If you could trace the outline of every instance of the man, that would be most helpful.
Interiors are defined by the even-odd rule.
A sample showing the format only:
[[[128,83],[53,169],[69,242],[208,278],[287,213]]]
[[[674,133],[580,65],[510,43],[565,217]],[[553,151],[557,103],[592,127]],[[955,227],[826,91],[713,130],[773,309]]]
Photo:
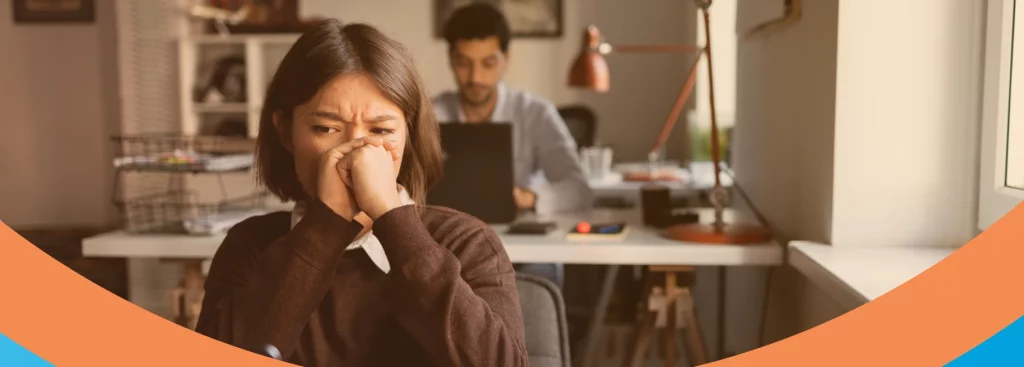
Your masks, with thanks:
[[[535,210],[539,208],[546,212],[574,211],[588,208],[592,202],[592,193],[580,166],[574,141],[553,104],[535,95],[508,87],[501,81],[507,69],[509,60],[508,48],[511,32],[508,22],[498,9],[486,3],[475,3],[455,10],[445,25],[444,34],[449,46],[449,60],[459,90],[442,93],[433,100],[435,112],[440,122],[484,123],[489,122],[510,122],[513,126],[514,174],[515,186],[513,194],[517,207],[521,210]],[[563,276],[562,264],[517,264],[517,270],[546,277],[561,285]]]
[[[502,13],[494,6],[480,2],[460,8],[452,14],[444,28],[444,34],[449,46],[449,60],[459,90],[441,93],[433,101],[435,112],[441,123],[458,121],[463,123],[508,122],[513,123],[514,137],[514,171],[515,187],[513,195],[519,210],[538,210],[538,194],[533,188],[543,184],[543,193],[550,196],[541,198],[543,212],[571,211],[589,208],[592,200],[592,194],[578,160],[575,142],[553,104],[535,95],[506,86],[501,80],[508,67],[509,59],[508,47],[511,33],[508,23]]]

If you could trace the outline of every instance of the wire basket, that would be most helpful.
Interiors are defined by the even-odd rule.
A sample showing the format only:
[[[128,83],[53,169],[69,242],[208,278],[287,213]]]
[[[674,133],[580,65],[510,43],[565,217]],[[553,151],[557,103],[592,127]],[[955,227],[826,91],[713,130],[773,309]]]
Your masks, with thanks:
[[[196,233],[196,222],[201,222],[209,218],[219,218],[223,221],[227,217],[229,227],[248,216],[262,214],[266,206],[267,192],[259,192],[244,196],[211,203],[199,202],[197,192],[188,190],[181,190],[143,196],[116,203],[120,211],[125,231],[132,233],[196,234],[213,235],[220,231]]]
[[[145,134],[117,136],[112,137],[115,147],[114,167],[120,170],[142,171],[181,172],[199,173],[204,172],[227,172],[248,170],[253,166],[254,156],[253,157],[254,142],[249,139],[214,136],[188,136],[169,133]]]

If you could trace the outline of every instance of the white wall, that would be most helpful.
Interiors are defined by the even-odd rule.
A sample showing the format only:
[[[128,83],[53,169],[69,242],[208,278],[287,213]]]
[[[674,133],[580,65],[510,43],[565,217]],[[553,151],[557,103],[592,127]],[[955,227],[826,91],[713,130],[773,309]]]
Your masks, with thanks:
[[[118,120],[115,36],[113,2],[99,1],[97,5],[96,22],[88,24],[14,24],[10,6],[0,6],[0,96],[0,109],[4,114],[0,139],[0,219],[12,227],[103,226],[111,224],[114,218],[109,192],[112,176],[109,136],[116,128]]]
[[[786,239],[805,239],[841,246],[960,246],[976,235],[980,70],[984,2],[951,0],[861,1],[804,1],[803,18],[788,27],[739,43],[737,134],[734,150],[738,180]],[[767,340],[777,340],[816,325],[847,311],[793,270],[784,267],[772,284]],[[753,293],[755,274],[751,274],[740,293]]]
[[[616,161],[644,161],[684,83],[694,54],[616,54],[606,56],[611,72],[611,90],[606,93],[582,93],[581,101],[595,108],[599,118],[599,140],[615,149]],[[574,1],[593,7],[582,13],[586,22],[599,25],[605,38],[612,44],[691,44],[696,40],[695,9],[690,1],[662,0],[649,0],[641,2],[613,0]],[[677,159],[688,156],[689,146],[685,144],[687,133],[686,125],[680,120],[664,150],[668,158]],[[567,47],[578,50],[583,28],[577,28],[581,30],[569,34],[570,39]],[[566,80],[564,75],[559,81]]]
[[[762,212],[788,237],[829,242],[833,194],[833,144],[836,97],[836,63],[838,7],[839,0],[803,2],[803,15],[800,21],[784,28],[739,40],[738,52],[737,123],[734,150],[734,163],[738,180]],[[741,6],[739,15],[749,10]]]
[[[752,201],[777,228],[782,239],[810,239],[829,243],[833,195],[833,145],[836,98],[836,55],[840,0],[803,1],[803,15],[799,21],[783,28],[740,40],[737,49],[737,116],[733,157],[738,182],[750,196]],[[766,332],[770,340],[776,340],[813,326],[842,312],[825,294],[790,269],[782,268],[773,282]],[[730,317],[748,321],[730,324],[730,332],[754,336],[760,321],[759,312],[766,273],[753,270],[734,270],[729,273],[730,301],[734,304],[745,304],[745,309],[730,309]],[[755,18],[760,8],[751,2],[739,2],[739,18]],[[739,346],[749,350],[751,341],[747,340]]]
[[[959,246],[974,238],[976,231],[980,80],[980,60],[983,46],[984,2],[955,0],[905,0],[901,1],[845,1],[840,3],[835,122],[835,167],[832,243],[837,246]]]
[[[693,43],[695,26],[692,5],[685,1],[666,0],[646,1],[642,7],[630,2],[611,0],[564,0],[564,35],[559,38],[514,39],[510,46],[511,65],[505,79],[507,83],[546,98],[558,105],[582,102],[594,109],[599,119],[598,140],[616,149],[616,160],[642,160],[653,143],[685,78],[687,55],[611,55],[607,58],[612,68],[613,91],[601,94],[571,89],[566,86],[568,69],[579,49],[583,30],[589,24],[598,24],[609,41],[623,43]],[[449,68],[445,40],[433,37],[433,1],[415,0],[377,0],[373,1],[335,0],[304,0],[299,3],[301,16],[337,17],[346,22],[364,22],[377,26],[409,49],[429,90],[433,93],[456,87]],[[678,128],[668,149],[670,157],[681,157],[687,148],[683,143],[684,129]]]

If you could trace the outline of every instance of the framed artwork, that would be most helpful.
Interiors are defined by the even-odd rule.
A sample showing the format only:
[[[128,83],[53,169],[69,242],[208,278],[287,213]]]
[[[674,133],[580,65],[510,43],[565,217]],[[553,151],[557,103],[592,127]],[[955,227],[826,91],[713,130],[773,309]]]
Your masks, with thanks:
[[[563,14],[564,0],[434,0],[434,22],[435,36],[439,38],[443,37],[443,30],[445,23],[454,10],[474,2],[487,2],[497,6],[504,14],[508,21],[514,37],[541,38],[554,38],[561,37],[563,33]]]
[[[95,0],[12,0],[14,19],[16,23],[31,22],[93,22],[95,19]]]
[[[206,0],[209,6],[232,13],[243,14],[243,19],[236,23],[229,22],[225,24],[225,30],[231,33],[295,33],[304,31],[307,27],[315,23],[314,21],[306,22],[298,17],[298,0]],[[209,21],[210,33],[219,31],[214,21]]]

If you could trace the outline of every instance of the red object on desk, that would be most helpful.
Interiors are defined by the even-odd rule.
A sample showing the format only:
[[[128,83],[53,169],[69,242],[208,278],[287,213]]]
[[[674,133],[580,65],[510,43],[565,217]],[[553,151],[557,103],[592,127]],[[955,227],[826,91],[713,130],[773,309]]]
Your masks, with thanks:
[[[591,224],[589,222],[583,221],[584,222],[579,222],[576,227],[576,231],[579,233],[590,233],[590,232],[592,228]]]

